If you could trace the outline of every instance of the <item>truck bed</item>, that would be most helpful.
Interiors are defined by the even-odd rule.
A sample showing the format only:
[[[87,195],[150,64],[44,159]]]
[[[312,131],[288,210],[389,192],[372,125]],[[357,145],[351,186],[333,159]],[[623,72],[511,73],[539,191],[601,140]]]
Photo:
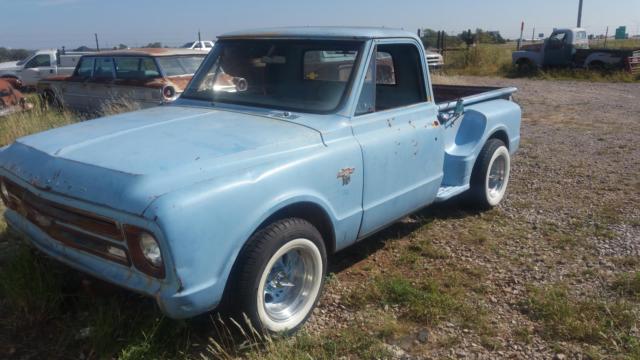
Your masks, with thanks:
[[[433,84],[433,88],[434,98],[436,103],[441,111],[446,111],[454,108],[458,100],[462,100],[464,105],[469,105],[480,102],[497,99],[503,99],[508,100],[516,90],[515,88],[505,88],[485,86],[448,85]]]

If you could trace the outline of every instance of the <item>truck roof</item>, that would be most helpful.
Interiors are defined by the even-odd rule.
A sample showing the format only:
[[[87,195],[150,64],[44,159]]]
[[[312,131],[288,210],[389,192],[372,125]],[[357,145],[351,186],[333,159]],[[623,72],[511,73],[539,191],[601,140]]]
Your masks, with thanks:
[[[102,51],[90,54],[90,56],[164,56],[187,55],[203,55],[202,51],[187,49],[165,48],[141,48],[137,49],[132,49],[116,50]]]
[[[364,39],[387,38],[408,38],[419,39],[414,33],[399,29],[368,27],[276,27],[232,32],[226,33],[218,37],[220,39],[242,39],[265,38],[277,38],[330,39]]]

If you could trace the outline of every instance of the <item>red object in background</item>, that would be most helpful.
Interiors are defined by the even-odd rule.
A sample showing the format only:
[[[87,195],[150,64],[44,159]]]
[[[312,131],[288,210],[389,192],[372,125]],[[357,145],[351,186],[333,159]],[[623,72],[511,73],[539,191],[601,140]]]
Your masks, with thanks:
[[[20,80],[11,78],[2,78],[0,81],[0,111],[4,110],[4,113],[11,109],[11,112],[30,109],[34,106],[27,102],[25,96],[16,88],[19,88],[21,84]],[[2,112],[0,115],[4,115]]]

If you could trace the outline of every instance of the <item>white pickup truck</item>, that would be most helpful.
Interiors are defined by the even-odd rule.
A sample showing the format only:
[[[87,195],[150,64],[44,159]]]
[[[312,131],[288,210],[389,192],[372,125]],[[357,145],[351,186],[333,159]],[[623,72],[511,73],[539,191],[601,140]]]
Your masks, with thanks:
[[[19,79],[24,87],[31,88],[35,87],[40,80],[53,76],[62,75],[71,75],[76,67],[77,63],[81,56],[88,53],[72,52],[62,52],[56,49],[38,50],[32,55],[18,62],[10,62],[0,63],[0,78],[14,78]]]
[[[198,50],[205,51],[209,52],[214,46],[214,42],[212,41],[205,41],[199,40],[201,41],[197,41],[189,42],[180,47],[183,49]]]

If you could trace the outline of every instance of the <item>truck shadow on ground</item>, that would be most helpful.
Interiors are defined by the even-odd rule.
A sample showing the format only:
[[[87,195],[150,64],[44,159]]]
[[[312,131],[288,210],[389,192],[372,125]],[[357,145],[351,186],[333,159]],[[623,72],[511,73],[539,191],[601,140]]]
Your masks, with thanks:
[[[422,227],[436,220],[455,219],[460,219],[478,214],[482,211],[475,210],[471,210],[464,199],[459,199],[455,198],[444,202],[431,205],[401,220],[394,223],[385,229],[367,238],[361,240],[355,244],[343,250],[336,253],[329,261],[328,273],[339,273],[351,267],[355,264],[369,257],[376,252],[382,249],[388,242],[403,238]]]

